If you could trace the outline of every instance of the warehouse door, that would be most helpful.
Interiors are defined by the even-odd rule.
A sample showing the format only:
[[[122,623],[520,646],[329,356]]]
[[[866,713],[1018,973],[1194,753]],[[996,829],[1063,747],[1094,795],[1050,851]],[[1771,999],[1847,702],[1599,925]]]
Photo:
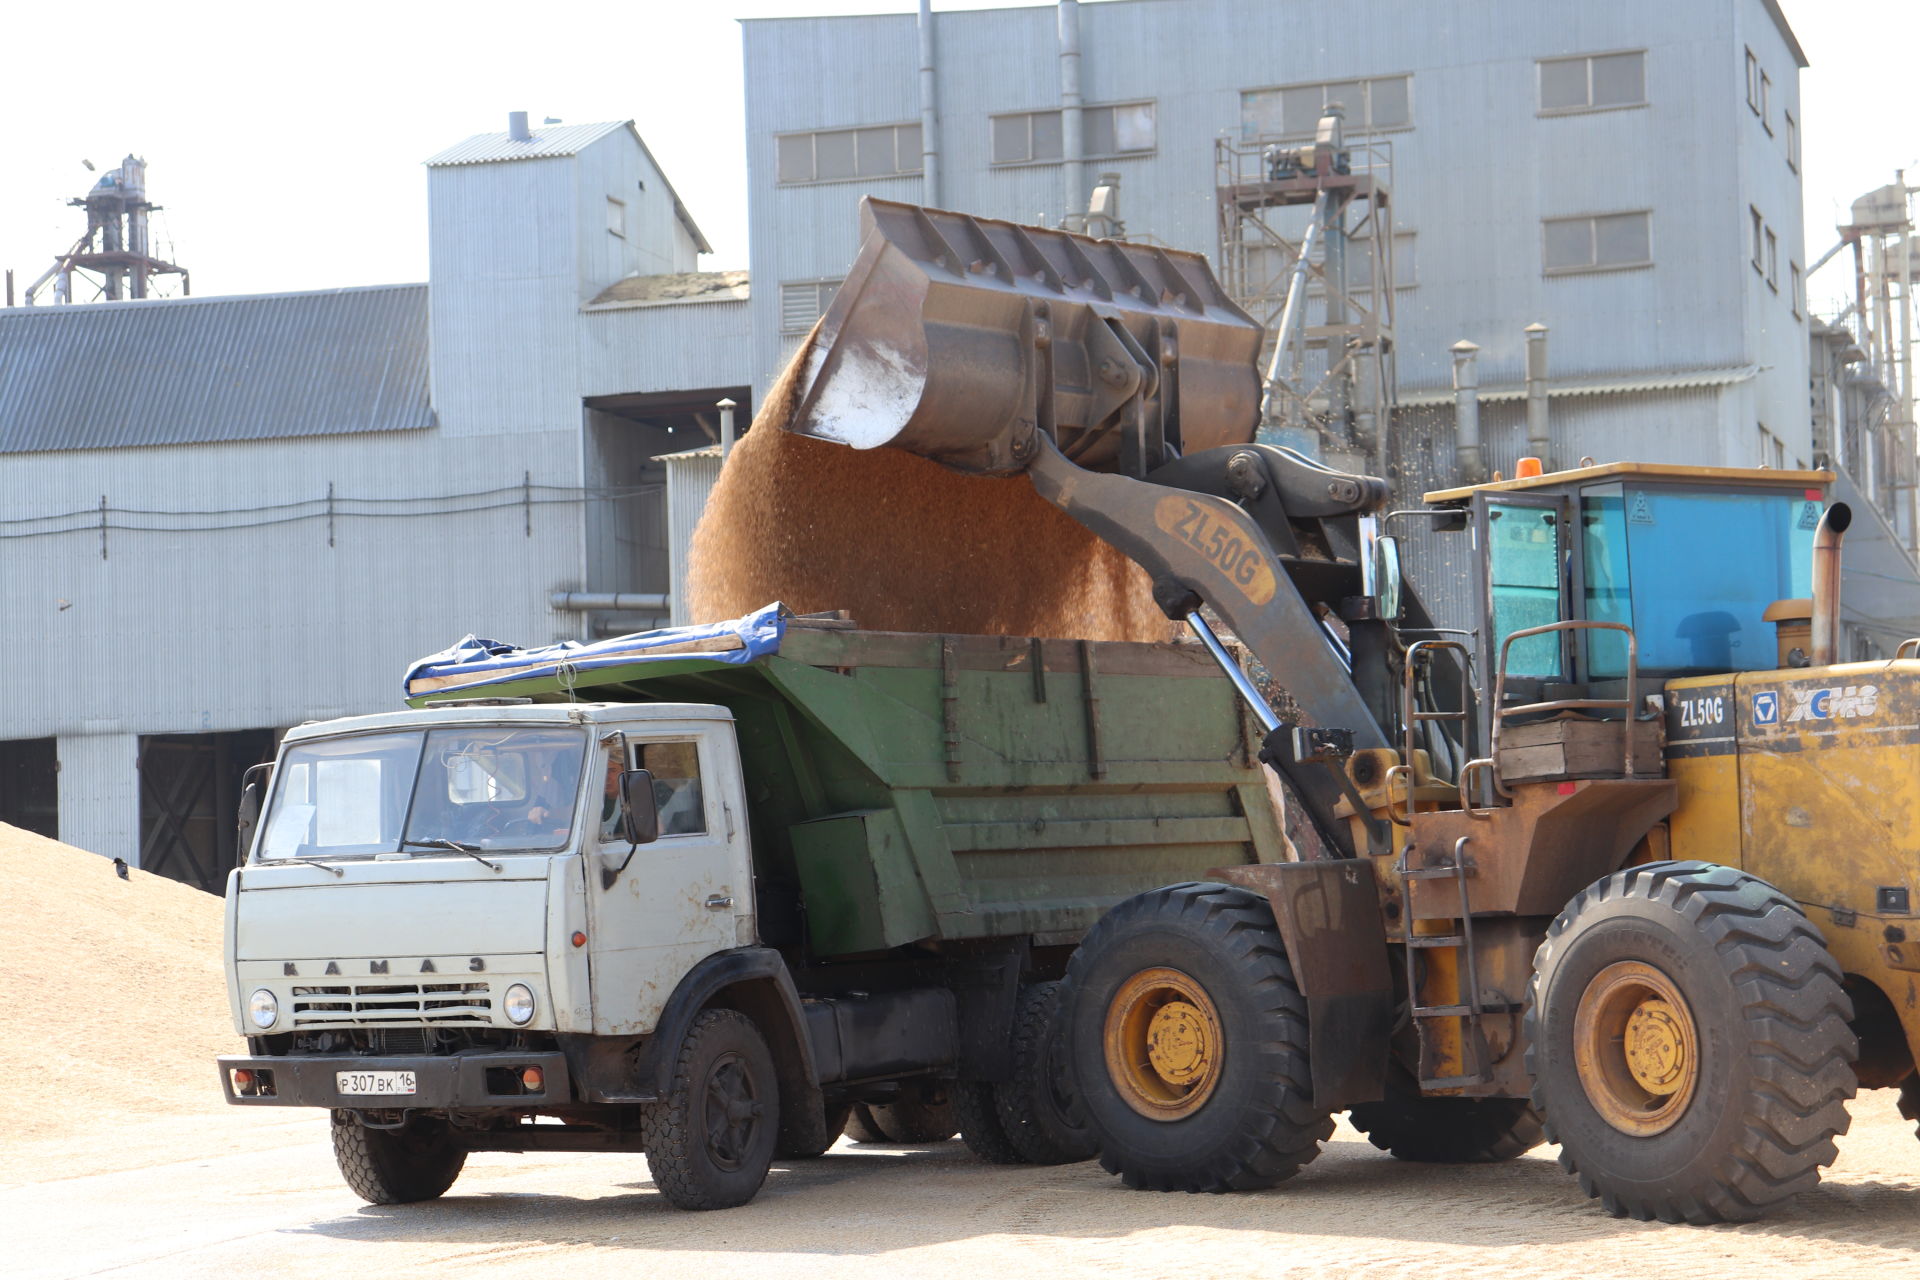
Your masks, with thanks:
[[[50,738],[0,741],[0,821],[52,839],[58,839],[58,773],[56,739]]]
[[[244,730],[235,732],[142,736],[139,756],[141,835],[139,864],[142,868],[217,894],[223,892],[227,873],[236,863],[236,818],[241,780],[247,768],[272,759],[276,740],[272,730]]]

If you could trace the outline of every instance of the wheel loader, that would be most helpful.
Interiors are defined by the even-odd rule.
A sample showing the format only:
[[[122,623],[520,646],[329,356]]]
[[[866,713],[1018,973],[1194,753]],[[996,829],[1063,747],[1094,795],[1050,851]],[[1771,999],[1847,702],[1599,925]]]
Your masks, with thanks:
[[[1819,1179],[1857,1088],[1898,1088],[1909,1116],[1920,1106],[1920,922],[1914,915],[1920,799],[1909,760],[1920,731],[1920,641],[1887,662],[1837,661],[1839,554],[1850,512],[1825,500],[1831,473],[1612,463],[1446,490],[1411,511],[1387,511],[1388,485],[1258,441],[1260,328],[1222,292],[1199,256],[867,199],[862,250],[819,331],[789,430],[854,447],[901,447],[970,473],[1027,475],[1039,493],[1146,568],[1159,606],[1213,654],[1266,730],[1261,754],[1298,807],[1295,861],[1242,863],[1128,898],[1106,912],[1073,953],[1062,998],[1062,1084],[1097,1139],[1102,1164],[1132,1188],[1218,1192],[1273,1187],[1312,1161],[1342,1111],[1376,1145],[1407,1161],[1505,1161],[1548,1141],[1585,1191],[1617,1216],[1702,1223],[1753,1218]],[[1440,628],[1399,568],[1407,531],[1423,524],[1471,564],[1472,626]]]

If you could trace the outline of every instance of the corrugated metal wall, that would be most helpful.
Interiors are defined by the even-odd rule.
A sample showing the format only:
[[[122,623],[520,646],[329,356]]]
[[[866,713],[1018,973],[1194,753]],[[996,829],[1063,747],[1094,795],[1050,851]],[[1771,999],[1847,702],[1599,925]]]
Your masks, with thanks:
[[[671,623],[677,626],[691,622],[687,607],[687,580],[688,554],[693,532],[703,512],[723,463],[716,446],[664,458],[667,472],[666,488],[669,559],[671,570]]]

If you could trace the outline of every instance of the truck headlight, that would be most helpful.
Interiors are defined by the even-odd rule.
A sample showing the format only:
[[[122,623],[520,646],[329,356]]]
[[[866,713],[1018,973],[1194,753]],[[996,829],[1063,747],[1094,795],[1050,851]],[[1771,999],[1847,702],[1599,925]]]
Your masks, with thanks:
[[[503,1001],[503,1010],[508,1020],[516,1025],[524,1025],[533,1019],[536,1005],[534,994],[527,985],[515,983],[506,990]]]
[[[248,1003],[248,1011],[250,1019],[257,1027],[264,1030],[274,1025],[278,1018],[277,999],[270,990],[260,989],[252,993]]]

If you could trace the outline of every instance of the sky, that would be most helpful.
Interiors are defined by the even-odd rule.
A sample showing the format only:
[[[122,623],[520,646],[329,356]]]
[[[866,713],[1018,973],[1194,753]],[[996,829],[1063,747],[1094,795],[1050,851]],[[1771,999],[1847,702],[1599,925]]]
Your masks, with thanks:
[[[544,5],[398,0],[300,5],[191,0],[162,4],[100,0],[85,7],[85,37],[75,35],[73,9],[56,5],[15,6],[0,22],[0,47],[10,54],[0,84],[0,267],[14,268],[20,291],[85,229],[81,213],[64,205],[95,181],[81,161],[107,171],[130,151],[148,160],[157,253],[190,267],[196,294],[267,292],[426,279],[426,157],[472,134],[504,130],[509,110],[579,122],[633,118],[715,250],[707,270],[747,265],[740,19],[796,13],[913,12],[914,0],[552,0]],[[1909,67],[1920,42],[1920,4],[1910,0],[1781,0],[1812,65],[1800,78],[1808,262],[1826,251],[1852,200],[1906,168],[1920,185],[1920,102]],[[1816,312],[1847,288],[1839,261],[1809,282]],[[1023,3],[1019,0],[934,0],[938,11]],[[115,60],[98,33],[120,25],[128,33]]]

